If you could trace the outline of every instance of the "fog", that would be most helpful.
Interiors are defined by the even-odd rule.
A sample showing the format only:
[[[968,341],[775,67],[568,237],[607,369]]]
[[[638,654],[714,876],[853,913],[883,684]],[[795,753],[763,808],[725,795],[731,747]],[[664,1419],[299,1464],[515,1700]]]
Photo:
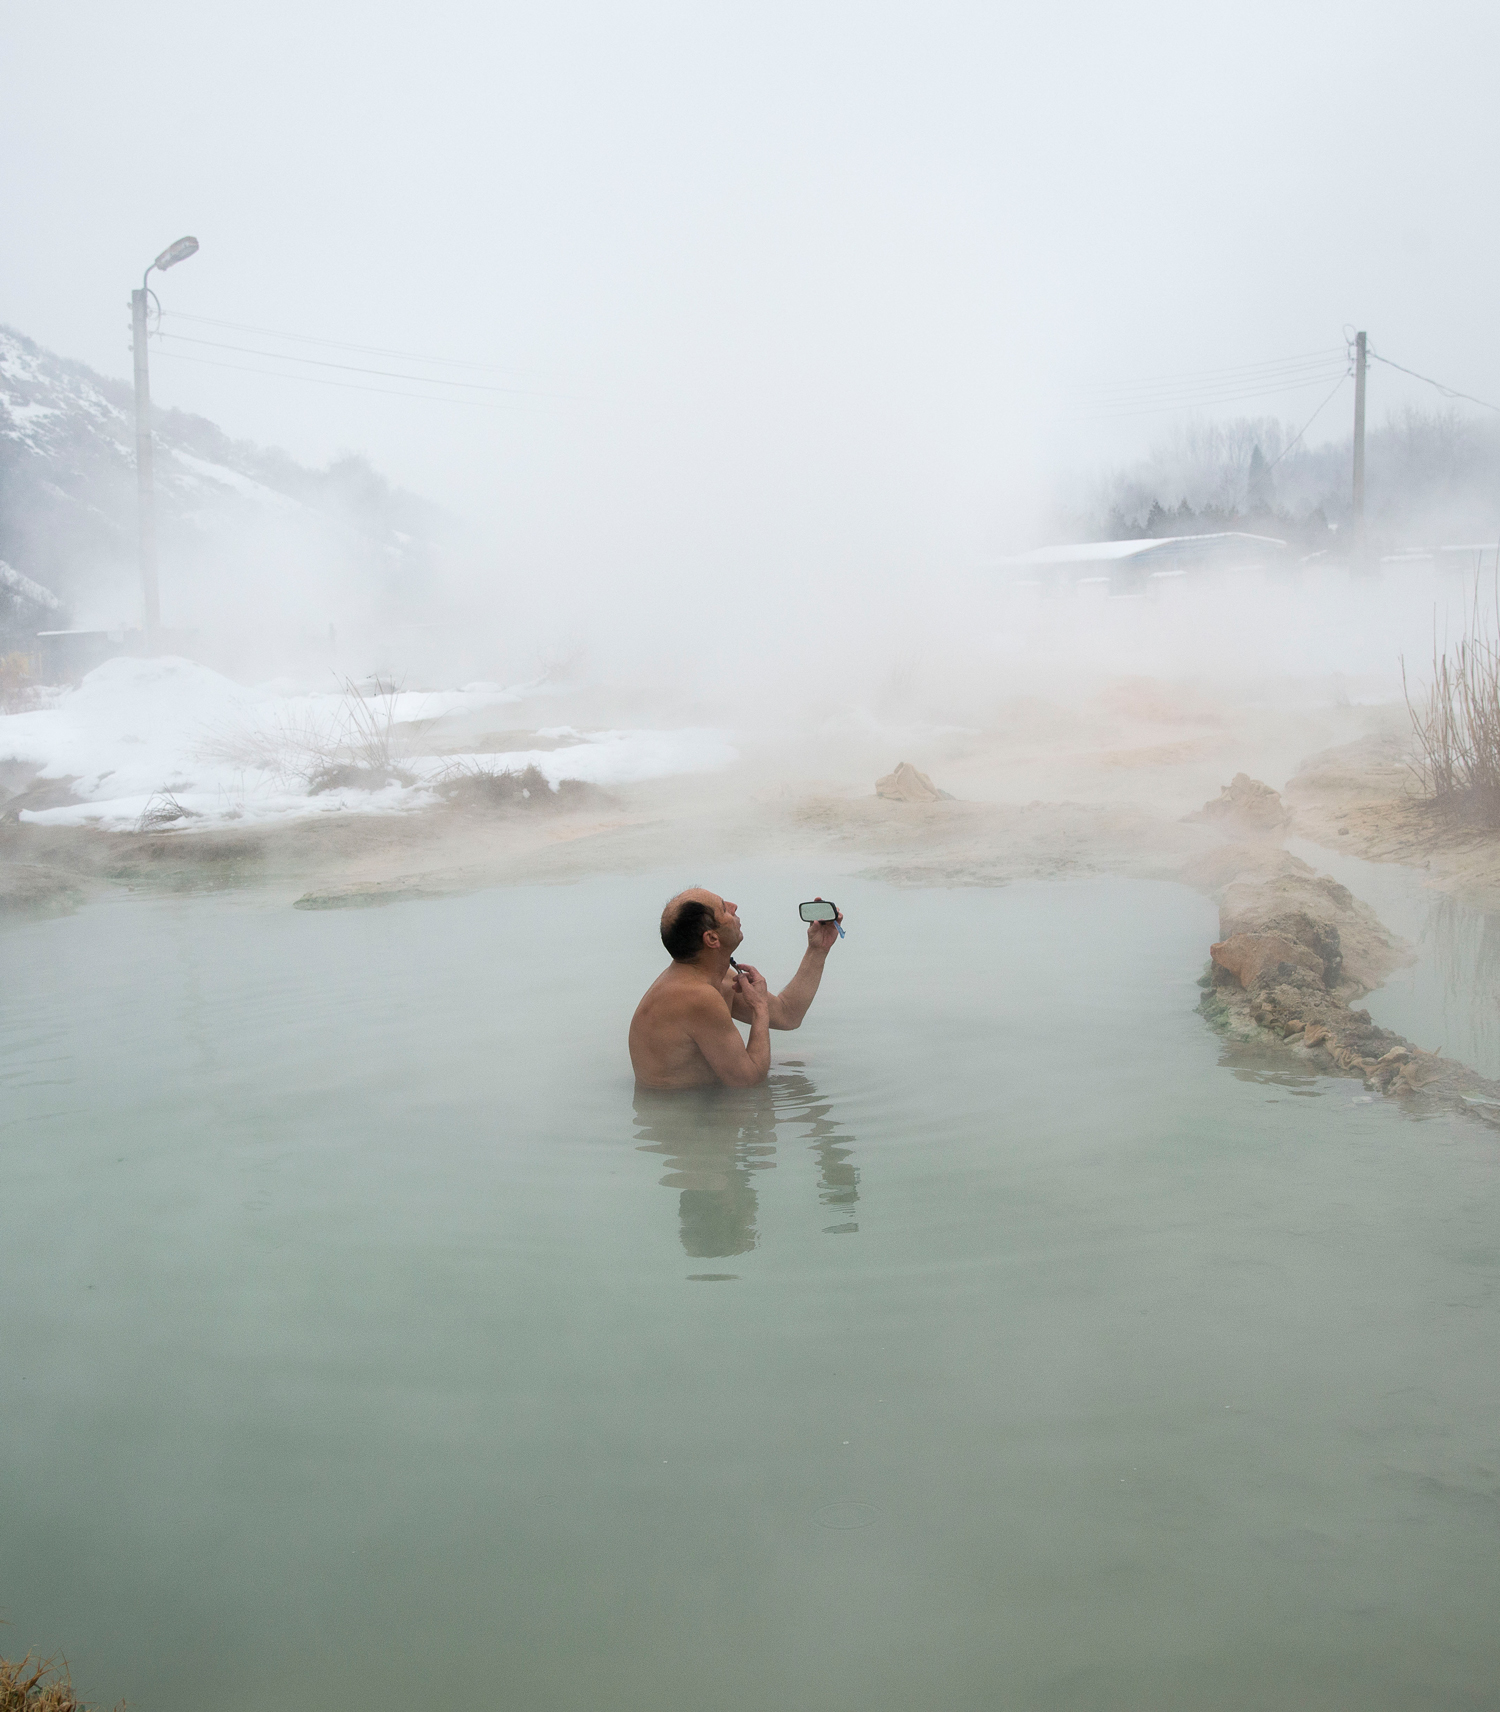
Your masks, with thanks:
[[[1377,350],[1479,397],[1500,397],[1500,353],[1484,331],[1500,241],[1481,211],[1492,152],[1487,79],[1500,25],[1480,6],[1264,7],[1251,16],[1162,3],[1136,12],[1074,4],[1020,17],[977,6],[551,8],[264,6],[240,17],[157,3],[130,15],[101,5],[9,10],[0,142],[16,163],[1,192],[0,321],[109,377],[128,375],[126,293],[161,245],[191,230],[201,253],[154,284],[166,316],[152,350],[154,399],[319,470],[355,453],[397,490],[441,508],[418,575],[378,575],[318,529],[240,510],[226,525],[163,539],[164,621],[195,633],[206,659],[244,677],[327,672],[316,641],[334,631],[338,667],[443,682],[537,676],[618,688],[638,717],[696,707],[745,726],[880,707],[911,720],[981,721],[999,689],[1060,688],[1059,665],[1213,674],[1214,639],[1236,632],[1239,672],[1394,672],[1399,640],[1442,593],[1412,584],[1350,604],[1337,578],[1294,595],[1272,616],[1257,593],[1193,597],[1194,621],[1023,614],[997,572],[1008,553],[1090,534],[1152,503],[1237,506],[1251,440],[1278,459],[1324,395],[1322,382],[1247,401],[1249,368],[1320,351],[1337,370],[1348,327],[1369,327]],[[1494,447],[1464,465],[1452,503],[1383,511],[1380,433],[1444,401],[1396,368],[1371,365],[1371,512],[1395,546],[1493,527]],[[1347,503],[1348,385],[1275,468],[1285,520]],[[126,541],[74,618],[89,624],[129,620],[133,570]],[[1187,407],[1138,409],[1142,382],[1186,375]]]
[[[78,1684],[28,1707],[486,1706],[572,1712],[1496,1706],[1500,903],[1500,227],[1494,219],[1500,8],[1471,0],[700,3],[0,0],[0,1303],[0,1656],[0,1699],[51,1659]],[[160,626],[141,577],[130,300],[151,260],[190,234],[201,247],[148,282]],[[1367,494],[1355,512],[1353,348],[1368,334]],[[700,884],[717,904],[699,943],[660,928],[665,901]]]

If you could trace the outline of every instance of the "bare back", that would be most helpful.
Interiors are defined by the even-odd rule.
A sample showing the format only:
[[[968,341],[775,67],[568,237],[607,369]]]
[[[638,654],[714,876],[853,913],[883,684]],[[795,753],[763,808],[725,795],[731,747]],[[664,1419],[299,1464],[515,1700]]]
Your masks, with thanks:
[[[748,1048],[734,1024],[730,997],[701,965],[673,963],[658,977],[639,1003],[629,1030],[629,1050],[638,1083],[653,1088],[687,1088],[720,1083],[743,1087],[763,1079],[768,1069],[767,1000],[763,979],[752,980],[757,997],[751,1016],[751,1038]],[[750,981],[748,971],[739,982]]]

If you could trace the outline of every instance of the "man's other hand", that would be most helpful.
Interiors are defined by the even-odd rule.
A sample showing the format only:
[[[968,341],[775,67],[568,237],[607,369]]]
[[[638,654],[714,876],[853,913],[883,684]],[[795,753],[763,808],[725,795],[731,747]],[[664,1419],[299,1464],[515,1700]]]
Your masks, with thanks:
[[[741,965],[737,979],[737,989],[740,996],[754,1013],[769,1008],[769,994],[766,980],[756,969],[748,965]]]

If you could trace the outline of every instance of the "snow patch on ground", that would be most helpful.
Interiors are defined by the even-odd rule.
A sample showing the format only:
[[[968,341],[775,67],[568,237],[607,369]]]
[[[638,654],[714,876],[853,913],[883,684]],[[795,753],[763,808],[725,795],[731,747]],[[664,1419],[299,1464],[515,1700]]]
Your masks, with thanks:
[[[39,825],[133,830],[149,807],[160,808],[167,794],[186,813],[171,829],[188,832],[231,823],[271,823],[332,813],[398,814],[432,805],[435,785],[454,773],[519,771],[532,764],[553,785],[567,779],[607,786],[723,768],[737,757],[723,732],[700,729],[582,733],[555,727],[545,734],[576,737],[566,749],[439,755],[422,753],[424,732],[434,720],[519,701],[528,689],[486,683],[440,692],[401,691],[353,702],[345,692],[310,693],[284,683],[246,687],[184,658],[108,660],[73,689],[56,692],[44,706],[0,718],[0,757],[37,765],[44,779],[72,778],[79,803],[21,813],[21,820]],[[333,760],[350,732],[351,708],[378,727],[391,726],[393,760],[415,783],[391,783],[376,791],[337,787],[313,795],[303,774],[321,745]]]
[[[209,481],[232,490],[272,509],[286,511],[301,510],[300,504],[289,496],[278,493],[252,478],[228,467],[193,455],[178,448],[171,448],[167,454],[188,472],[188,479],[196,482]]]
[[[520,771],[533,765],[552,786],[568,779],[605,786],[641,782],[680,774],[720,770],[738,757],[724,732],[707,728],[687,728],[670,731],[614,730],[583,735],[578,742],[561,749],[451,755],[421,759],[408,763],[409,770],[424,780],[435,781],[459,771]],[[571,734],[568,728],[553,728],[543,735]]]

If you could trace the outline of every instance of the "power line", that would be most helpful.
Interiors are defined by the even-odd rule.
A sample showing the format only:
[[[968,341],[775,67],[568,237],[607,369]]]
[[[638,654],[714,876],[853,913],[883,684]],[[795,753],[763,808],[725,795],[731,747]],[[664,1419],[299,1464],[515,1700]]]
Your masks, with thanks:
[[[1164,413],[1270,397],[1318,386],[1346,373],[1346,355],[1325,349],[1272,360],[1101,385],[1086,389],[1083,397],[1096,417],[1109,418]]]
[[[1162,375],[1146,376],[1115,383],[1121,385],[1150,385],[1172,381],[1192,381],[1239,375],[1249,375],[1262,371],[1327,360],[1337,353],[1333,348],[1325,347],[1315,351],[1292,354],[1281,358],[1193,371],[1173,371]]]
[[[1159,414],[1259,398],[1280,396],[1324,384],[1331,376],[1326,369],[1321,373],[1288,382],[1283,382],[1252,390],[1231,391],[1214,394],[1186,395],[1177,398],[1146,401],[1124,407],[1096,411],[1091,413],[1095,419],[1113,419],[1149,414]],[[1348,375],[1346,370],[1339,374],[1340,383]]]
[[[1372,348],[1367,347],[1367,356],[1434,387],[1445,397],[1464,400],[1500,414],[1500,406],[1449,387],[1438,381],[1409,369],[1382,356]]]
[[[290,379],[311,384],[390,396],[495,409],[503,407],[500,400],[494,399],[413,392],[371,386],[323,377],[254,368],[195,356],[172,350],[158,351],[160,357],[281,380]]]
[[[1096,413],[1104,415],[1130,415],[1213,406],[1243,400],[1277,396],[1323,385],[1335,377],[1335,372],[1325,368],[1320,372],[1293,379],[1282,380],[1266,386],[1143,398],[1093,401],[1099,408]]]
[[[1319,381],[1344,368],[1347,359],[1331,357],[1284,370],[1225,377],[1216,381],[1162,383],[1132,388],[1092,389],[1091,397],[1102,406],[1138,404],[1228,395]]]
[[[1331,358],[1316,364],[1308,364],[1295,369],[1252,375],[1225,377],[1221,380],[1192,383],[1163,383],[1152,387],[1091,389],[1092,395],[1100,404],[1146,402],[1155,400],[1256,390],[1276,385],[1297,384],[1309,379],[1317,379],[1345,366],[1345,358]]]
[[[560,395],[531,392],[526,389],[383,370],[329,360],[290,355],[197,338],[187,335],[164,333],[161,337],[202,347],[253,355],[266,360],[297,363],[348,372],[469,390],[525,396],[543,397]]]
[[[1281,461],[1300,441],[1348,378],[1347,354],[1324,350],[1258,363],[1102,384],[1084,389],[1082,398],[1094,408],[1087,413],[1095,420],[1168,413],[1274,396],[1323,385],[1338,374],[1330,391],[1297,434],[1272,463]],[[1369,348],[1367,356],[1436,388],[1445,397],[1466,401],[1500,414],[1500,407],[1398,364]],[[1339,367],[1331,367],[1336,356]]]
[[[470,360],[424,355],[321,338],[304,334],[283,332],[252,325],[193,315],[176,310],[164,313],[166,319],[183,321],[297,343],[309,344],[367,355],[492,372],[514,372],[501,366]]]
[[[1267,466],[1267,470],[1273,469],[1301,440],[1313,423],[1335,396],[1349,377],[1347,368],[1329,393],[1318,406],[1297,434]]]
[[[1328,349],[1265,362],[1198,371],[1190,371],[1102,384],[1087,390],[1098,393],[1173,390],[1194,390],[1255,381],[1282,372],[1291,372],[1326,365],[1332,361],[1344,359],[1345,353]]]

